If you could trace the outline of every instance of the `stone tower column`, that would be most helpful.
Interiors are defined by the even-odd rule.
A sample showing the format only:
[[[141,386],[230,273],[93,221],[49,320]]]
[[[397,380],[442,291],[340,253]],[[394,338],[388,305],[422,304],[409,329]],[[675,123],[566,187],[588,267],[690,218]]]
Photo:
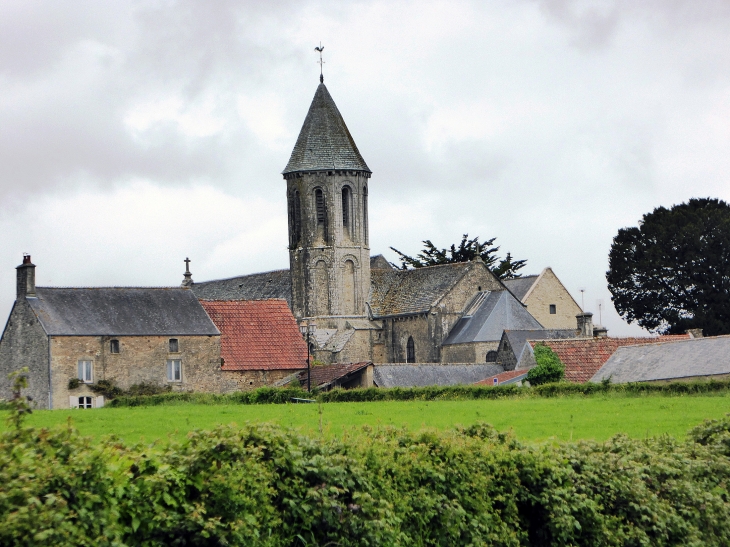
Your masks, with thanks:
[[[370,287],[369,229],[367,214],[368,185],[371,173],[361,156],[335,104],[322,82],[318,87],[289,162],[283,174],[287,184],[287,194],[289,225],[290,272],[292,284],[292,309],[297,320],[307,317],[362,317],[366,315],[366,301]]]

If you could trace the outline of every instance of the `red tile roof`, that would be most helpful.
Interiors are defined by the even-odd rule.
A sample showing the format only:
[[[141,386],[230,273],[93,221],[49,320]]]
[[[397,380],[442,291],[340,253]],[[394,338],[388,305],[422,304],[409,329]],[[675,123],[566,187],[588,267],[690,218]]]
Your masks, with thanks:
[[[489,386],[498,385],[513,378],[526,374],[528,370],[515,370],[511,371],[507,371],[485,379],[475,383],[475,385],[485,386]],[[497,379],[497,384],[493,383],[495,378]]]
[[[341,364],[324,365],[312,367],[310,372],[311,378],[311,383],[312,387],[317,387],[329,384],[348,375],[359,371],[373,364],[370,362],[361,362],[357,363]],[[307,371],[305,370],[298,373],[298,378],[302,386],[306,387],[307,377]]]
[[[221,333],[221,355],[224,360],[222,370],[295,370],[306,368],[307,350],[306,345],[298,329],[298,325],[284,299],[269,299],[267,300],[199,301]]]
[[[529,342],[533,348],[538,344],[543,343],[550,347],[559,357],[565,366],[565,380],[572,382],[581,383],[589,381],[618,348],[624,346],[650,344],[690,339],[688,334],[682,335],[671,335],[655,337],[634,338],[603,338],[548,340],[533,341]]]

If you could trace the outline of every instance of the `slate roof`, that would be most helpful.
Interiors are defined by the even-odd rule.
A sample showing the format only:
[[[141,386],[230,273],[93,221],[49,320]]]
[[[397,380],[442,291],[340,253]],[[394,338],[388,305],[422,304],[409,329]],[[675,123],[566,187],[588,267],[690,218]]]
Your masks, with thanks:
[[[485,386],[502,385],[515,383],[527,377],[527,371],[521,370],[514,370],[500,373],[475,383],[475,385]],[[495,378],[497,379],[497,384],[493,383]]]
[[[532,347],[539,343],[544,343],[554,351],[565,365],[565,377],[566,381],[583,383],[589,381],[608,360],[619,347],[644,344],[655,344],[669,341],[688,340],[690,335],[669,335],[665,336],[640,338],[636,337],[628,338],[579,338],[571,340],[547,340],[543,342],[530,342]]]
[[[220,333],[190,290],[179,288],[61,288],[36,287],[36,298],[26,297],[28,302],[47,334],[57,336],[121,336],[158,335],[162,336],[215,335]]]
[[[542,326],[508,290],[480,292],[475,298],[481,300],[469,306],[478,306],[475,310],[471,310],[467,306],[467,314],[456,323],[442,345],[447,345],[478,342],[497,341],[501,340],[503,331],[507,329],[541,329]]]
[[[296,322],[286,302],[280,299],[263,300],[203,301],[199,302],[221,332],[221,356],[224,360],[222,370],[288,370],[305,368],[307,356],[306,344],[300,333]]]
[[[194,283],[190,288],[200,300],[244,300],[285,299],[291,308],[291,281],[288,269],[246,275],[225,279]]]
[[[719,336],[653,344],[649,346],[629,346],[619,348],[590,380],[596,383],[609,376],[612,383],[620,383],[677,379],[730,374],[730,336]]]
[[[518,278],[503,280],[503,284],[521,301],[523,301],[526,294],[535,283],[539,276],[537,275],[530,275]]]
[[[322,170],[354,170],[371,172],[358,150],[356,145],[338,109],[324,84],[320,83],[315,94],[288,163],[284,169],[283,174],[301,171]]]
[[[359,362],[361,363],[336,364],[312,367],[310,370],[311,378],[311,386],[323,389],[328,389],[334,383],[340,384],[349,379],[349,377],[373,364],[370,362]],[[307,381],[307,371],[303,370],[297,374],[297,378],[301,386],[306,387]]]
[[[418,364],[389,365],[375,365],[373,373],[374,383],[379,387],[407,387],[441,385],[465,385],[472,384],[487,377],[503,372],[503,367],[492,364],[468,364],[458,365]]]
[[[504,336],[510,344],[511,350],[514,354],[517,362],[519,362],[523,351],[528,340],[566,339],[576,338],[578,333],[577,329],[542,329],[538,330],[504,330]]]
[[[370,257],[370,269],[380,269],[393,270],[393,266],[390,263],[382,254],[378,254]]]
[[[473,263],[458,263],[403,270],[397,270],[375,269],[371,270],[371,284],[370,303],[372,311],[374,317],[384,317],[393,315],[425,313],[445,295],[466,273]]]

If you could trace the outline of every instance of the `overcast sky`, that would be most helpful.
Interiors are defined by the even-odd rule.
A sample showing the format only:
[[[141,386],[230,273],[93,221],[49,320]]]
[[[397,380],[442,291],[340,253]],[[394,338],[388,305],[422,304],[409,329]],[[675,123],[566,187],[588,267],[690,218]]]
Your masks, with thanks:
[[[15,270],[25,252],[32,254],[40,286],[178,285],[182,278],[184,257],[190,256],[194,280],[200,281],[288,267],[285,186],[281,176],[318,83],[317,44],[325,45],[325,82],[373,174],[370,188],[371,252],[396,260],[389,247],[416,254],[424,238],[446,247],[465,233],[496,238],[501,250],[528,261],[527,274],[551,266],[580,304],[583,288],[586,309],[598,315],[597,300],[604,301],[603,321],[613,336],[644,332],[621,321],[611,306],[605,279],[610,242],[620,227],[635,225],[643,213],[700,196],[730,200],[730,2],[709,0],[575,1],[563,0],[327,2],[206,0],[125,2],[3,0],[0,13],[0,315],[9,313],[15,294]]]

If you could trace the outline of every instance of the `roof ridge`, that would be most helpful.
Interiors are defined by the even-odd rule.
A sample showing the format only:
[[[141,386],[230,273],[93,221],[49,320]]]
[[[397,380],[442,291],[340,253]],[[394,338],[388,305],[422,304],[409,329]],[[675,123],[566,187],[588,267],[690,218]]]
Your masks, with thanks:
[[[224,281],[228,281],[256,275],[261,275],[277,273],[284,272],[288,272],[291,270],[288,268],[282,268],[284,269],[279,269],[261,272],[257,272],[248,274],[243,274],[225,278],[215,279],[204,281],[198,282],[194,282],[194,285],[201,285],[207,283],[219,282]]]
[[[36,286],[36,289],[44,289],[83,290],[113,289],[125,289],[148,290],[168,290],[173,289],[188,290],[179,286],[87,286],[83,287],[61,286]]]

